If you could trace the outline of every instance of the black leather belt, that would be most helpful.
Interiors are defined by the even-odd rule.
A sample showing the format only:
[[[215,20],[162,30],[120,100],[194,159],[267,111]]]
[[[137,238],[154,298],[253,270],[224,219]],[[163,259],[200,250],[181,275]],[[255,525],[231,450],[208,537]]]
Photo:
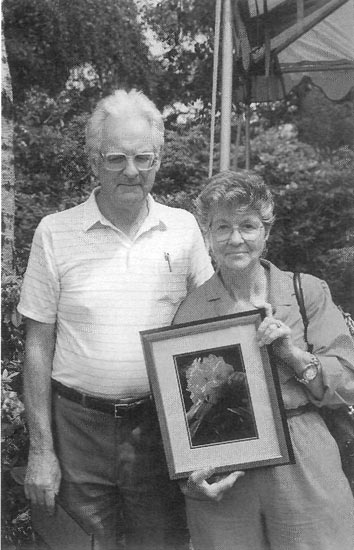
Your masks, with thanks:
[[[153,402],[151,396],[136,400],[120,400],[114,401],[93,397],[66,386],[55,380],[52,380],[52,386],[57,394],[69,400],[79,404],[85,408],[93,409],[113,416],[116,418],[128,418],[145,412],[149,407],[152,408]]]
[[[293,409],[287,409],[285,410],[286,416],[287,418],[300,415],[309,412],[313,412],[317,410],[316,406],[311,403],[308,403]]]

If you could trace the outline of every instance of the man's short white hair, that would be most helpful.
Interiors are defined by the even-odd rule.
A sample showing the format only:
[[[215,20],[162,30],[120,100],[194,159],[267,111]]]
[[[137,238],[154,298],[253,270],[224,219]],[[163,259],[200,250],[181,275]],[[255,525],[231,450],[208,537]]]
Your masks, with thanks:
[[[128,92],[122,89],[118,89],[112,94],[99,101],[91,117],[88,122],[86,130],[86,149],[90,158],[95,157],[100,150],[104,123],[108,116],[112,116],[118,119],[123,120],[132,117],[145,119],[151,124],[153,138],[154,150],[159,155],[164,143],[164,125],[162,115],[153,102],[149,99],[140,91],[133,89]]]

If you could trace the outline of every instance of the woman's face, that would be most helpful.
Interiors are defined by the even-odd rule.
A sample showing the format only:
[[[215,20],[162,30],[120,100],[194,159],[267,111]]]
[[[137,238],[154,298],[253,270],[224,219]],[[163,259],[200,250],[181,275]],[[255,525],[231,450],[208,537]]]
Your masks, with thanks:
[[[265,228],[257,212],[251,209],[238,209],[230,205],[219,205],[212,212],[209,234],[211,248],[218,268],[225,268],[232,271],[248,270],[258,263],[264,249],[269,232]]]

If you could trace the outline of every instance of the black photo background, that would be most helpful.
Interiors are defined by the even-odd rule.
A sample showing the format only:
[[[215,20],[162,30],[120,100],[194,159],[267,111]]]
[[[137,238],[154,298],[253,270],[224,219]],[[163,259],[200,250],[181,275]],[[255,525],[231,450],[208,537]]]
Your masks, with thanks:
[[[174,360],[188,426],[191,446],[209,445],[253,438],[257,438],[257,431],[244,363],[240,344],[223,347],[217,347],[191,353],[176,355]]]

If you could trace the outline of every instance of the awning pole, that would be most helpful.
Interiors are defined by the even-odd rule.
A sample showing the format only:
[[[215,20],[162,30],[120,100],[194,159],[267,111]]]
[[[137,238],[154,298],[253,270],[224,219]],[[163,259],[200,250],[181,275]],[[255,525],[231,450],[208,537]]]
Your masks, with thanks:
[[[246,170],[250,170],[250,122],[251,114],[250,105],[248,102],[245,107],[245,166]]]
[[[218,69],[219,59],[220,34],[221,18],[221,0],[216,0],[215,15],[214,49],[213,62],[213,70],[212,93],[211,121],[210,140],[209,168],[208,176],[211,177],[213,172],[213,157],[214,153],[215,131],[216,106],[217,90]]]
[[[220,147],[220,171],[226,170],[230,169],[231,130],[232,102],[232,84],[233,62],[232,24],[232,17],[231,4],[230,0],[224,0],[223,19],[223,49],[222,76],[221,99],[221,124]]]
[[[237,116],[236,125],[236,134],[235,147],[233,160],[232,169],[235,171],[239,170],[238,169],[238,159],[240,144],[242,127],[243,123],[241,115]]]

